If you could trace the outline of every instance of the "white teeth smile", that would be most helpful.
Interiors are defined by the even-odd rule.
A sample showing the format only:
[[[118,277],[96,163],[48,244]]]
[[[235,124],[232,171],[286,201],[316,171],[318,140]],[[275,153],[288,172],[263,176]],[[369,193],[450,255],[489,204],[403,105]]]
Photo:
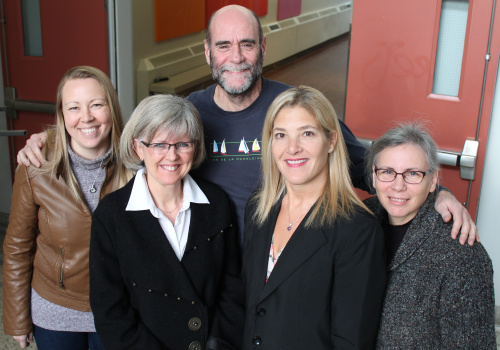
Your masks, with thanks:
[[[306,162],[306,159],[302,159],[300,160],[287,160],[286,162],[290,164],[298,164]]]
[[[408,200],[406,199],[402,199],[390,197],[389,196],[390,200],[398,202],[405,202]]]
[[[94,128],[83,129],[81,129],[79,130],[86,134],[90,134],[96,131],[97,129],[97,127],[92,127]]]
[[[246,71],[250,69],[251,69],[251,65],[247,64],[241,64],[237,65],[231,64],[227,64],[221,67],[221,72],[228,72],[237,73]]]
[[[177,166],[160,166],[164,169],[168,171],[174,171],[179,168],[178,164]]]

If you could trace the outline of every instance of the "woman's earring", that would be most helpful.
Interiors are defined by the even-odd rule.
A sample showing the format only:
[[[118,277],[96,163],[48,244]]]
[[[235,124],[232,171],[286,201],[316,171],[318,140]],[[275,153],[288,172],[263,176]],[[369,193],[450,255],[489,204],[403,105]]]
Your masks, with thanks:
[[[333,150],[333,148],[330,148],[328,151],[330,154]]]

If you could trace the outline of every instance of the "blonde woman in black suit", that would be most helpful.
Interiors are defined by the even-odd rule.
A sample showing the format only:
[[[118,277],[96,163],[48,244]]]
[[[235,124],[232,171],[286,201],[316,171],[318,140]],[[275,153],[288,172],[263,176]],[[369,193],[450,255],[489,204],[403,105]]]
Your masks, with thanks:
[[[298,87],[286,91],[279,95],[268,110],[262,136],[262,161],[263,183],[247,203],[244,238],[243,271],[246,290],[246,318],[243,345],[243,349],[370,349],[374,347],[385,282],[385,260],[382,230],[376,219],[356,196],[350,181],[347,152],[335,112],[329,101],[317,90],[307,87]]]

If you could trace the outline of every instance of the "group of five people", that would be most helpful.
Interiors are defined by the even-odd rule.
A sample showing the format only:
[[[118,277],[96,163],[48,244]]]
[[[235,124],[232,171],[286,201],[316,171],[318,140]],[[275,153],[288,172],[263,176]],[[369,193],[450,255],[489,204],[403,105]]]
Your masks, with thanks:
[[[311,87],[292,87],[260,77],[266,45],[257,16],[240,6],[228,6],[214,13],[207,28],[206,55],[216,84],[187,98],[158,95],[141,100],[124,129],[116,94],[105,74],[92,67],[76,67],[65,73],[58,91],[56,126],[47,132],[42,150],[28,148],[17,157],[26,164],[26,155],[47,158],[40,169],[22,164],[16,172],[11,214],[4,249],[4,328],[25,348],[36,337],[38,349],[284,349],[455,348],[495,348],[492,272],[491,263],[481,244],[463,245],[451,238],[462,225],[462,244],[470,228],[473,242],[476,230],[464,208],[445,190],[437,191],[438,170],[433,139],[417,124],[393,128],[370,148],[365,176],[364,150],[321,93]],[[225,162],[215,153],[214,140],[225,140],[227,147],[237,147],[242,134],[247,140],[260,139],[261,156]],[[375,189],[377,196],[361,203],[352,186]],[[445,223],[434,208],[440,208],[447,220],[451,209],[454,221]]]

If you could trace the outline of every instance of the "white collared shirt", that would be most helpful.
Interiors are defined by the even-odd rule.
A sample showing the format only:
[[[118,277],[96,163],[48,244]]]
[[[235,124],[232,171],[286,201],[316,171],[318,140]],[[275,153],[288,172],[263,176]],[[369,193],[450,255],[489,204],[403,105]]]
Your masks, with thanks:
[[[178,259],[181,260],[183,256],[186,247],[188,236],[191,216],[190,203],[205,204],[209,204],[208,199],[190,175],[188,173],[183,179],[183,200],[182,205],[176,217],[174,226],[171,222],[156,205],[151,195],[147,184],[145,168],[142,168],[137,172],[127,207],[125,211],[136,211],[149,210],[153,216],[157,218]]]

